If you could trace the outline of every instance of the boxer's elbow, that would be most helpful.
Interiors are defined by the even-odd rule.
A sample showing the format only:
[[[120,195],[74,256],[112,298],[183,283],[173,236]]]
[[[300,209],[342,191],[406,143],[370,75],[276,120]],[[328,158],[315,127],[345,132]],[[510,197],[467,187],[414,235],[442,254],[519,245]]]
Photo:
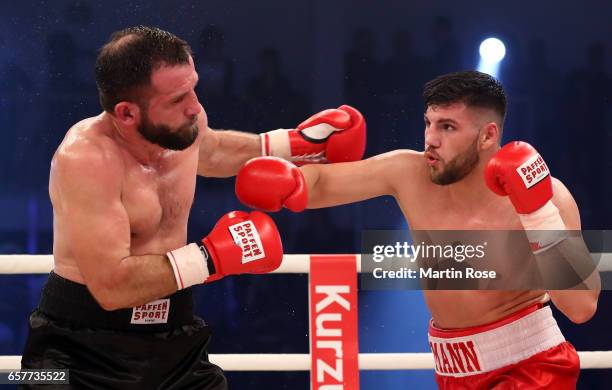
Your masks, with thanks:
[[[118,310],[124,308],[124,306],[122,305],[115,299],[106,295],[100,295],[99,297],[95,297],[98,303],[103,309],[107,311],[111,311]]]
[[[109,289],[98,288],[94,289],[90,289],[92,294],[94,298],[101,308],[107,311],[112,311],[124,308],[118,298],[116,293]]]
[[[569,320],[576,324],[582,324],[587,322],[594,316],[597,309],[597,300],[584,300],[586,301],[571,305],[567,305],[567,306],[563,308],[559,308],[565,315]]]
[[[120,286],[124,285],[121,280],[122,276],[117,274],[117,272],[113,272],[108,275],[101,277],[94,283],[90,283],[88,286],[94,298],[103,309],[107,311],[112,311],[129,307],[128,297]]]
[[[108,311],[112,311],[121,309],[129,307],[122,301],[120,296],[117,292],[110,289],[100,289],[97,292],[91,292],[97,302],[104,310]]]
[[[555,306],[573,323],[580,324],[587,322],[593,317],[597,309],[597,304],[599,292],[591,290],[551,290],[549,293]]]
[[[597,300],[592,302],[585,303],[579,306],[576,310],[572,310],[571,314],[567,316],[573,323],[580,324],[585,323],[591,319],[594,316],[597,309]]]

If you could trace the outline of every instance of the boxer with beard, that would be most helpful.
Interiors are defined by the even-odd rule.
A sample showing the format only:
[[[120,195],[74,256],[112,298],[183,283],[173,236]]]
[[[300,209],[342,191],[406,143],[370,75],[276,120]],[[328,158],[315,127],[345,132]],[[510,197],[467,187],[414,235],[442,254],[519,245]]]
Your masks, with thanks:
[[[427,83],[424,90],[425,110],[424,151],[397,150],[354,162],[325,165],[309,165],[299,168],[286,161],[264,157],[251,160],[238,173],[235,193],[244,204],[269,211],[275,211],[283,207],[296,211],[345,204],[387,195],[395,198],[412,231],[467,230],[521,231],[528,256],[517,258],[517,252],[504,253],[504,262],[518,272],[522,261],[580,262],[591,257],[582,239],[571,239],[558,232],[580,231],[580,220],[578,208],[571,194],[561,181],[552,178],[543,159],[531,145],[516,140],[501,147],[502,128],[506,112],[506,98],[501,84],[489,75],[475,71],[466,71],[441,76]],[[429,331],[429,342],[436,362],[436,379],[440,389],[574,389],[579,373],[579,359],[574,347],[564,339],[547,303],[551,302],[574,323],[585,323],[595,314],[600,288],[599,275],[591,269],[579,283],[562,288],[454,290],[434,289],[424,290],[424,297],[432,316]]]
[[[209,128],[206,113],[195,92],[198,77],[188,43],[174,35],[157,28],[138,26],[115,32],[99,52],[96,63],[96,81],[103,113],[72,125],[51,161],[49,191],[54,213],[54,268],[43,290],[41,300],[29,319],[29,335],[22,358],[23,369],[68,369],[72,388],[119,388],[142,389],[169,388],[227,389],[227,382],[221,369],[208,361],[209,327],[193,313],[192,286],[232,275],[271,272],[279,266],[283,256],[281,240],[273,220],[264,213],[232,211],[222,216],[207,236],[197,243],[187,244],[187,223],[195,192],[196,176],[232,177],[243,163],[254,156],[278,155],[296,162],[350,161],[361,157],[365,146],[365,123],[356,109],[346,106],[324,111],[304,121],[295,129],[280,129],[258,135],[234,131],[216,131]]]

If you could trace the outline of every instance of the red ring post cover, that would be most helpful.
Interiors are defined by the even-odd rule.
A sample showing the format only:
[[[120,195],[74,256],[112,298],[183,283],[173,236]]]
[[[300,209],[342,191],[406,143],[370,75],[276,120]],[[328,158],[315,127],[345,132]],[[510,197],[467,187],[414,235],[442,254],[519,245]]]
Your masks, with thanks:
[[[357,257],[353,255],[316,255],[310,257],[310,279],[309,288],[310,310],[310,345],[312,362],[311,367],[311,390],[359,390],[358,345]]]

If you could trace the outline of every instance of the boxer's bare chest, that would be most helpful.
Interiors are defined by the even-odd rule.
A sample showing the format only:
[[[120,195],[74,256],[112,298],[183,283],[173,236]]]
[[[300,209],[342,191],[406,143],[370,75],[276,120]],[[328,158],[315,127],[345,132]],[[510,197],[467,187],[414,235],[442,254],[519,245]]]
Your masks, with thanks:
[[[490,203],[483,202],[482,207],[469,209],[452,206],[444,195],[436,192],[434,187],[420,193],[400,194],[398,201],[411,229],[420,231],[441,230],[494,230],[501,231],[522,229],[518,216],[507,199],[501,198]],[[485,290],[424,290],[425,300],[435,322],[439,326],[445,328],[463,328],[491,322],[508,315],[515,311],[534,303],[543,301],[546,297],[543,291],[507,291]],[[513,261],[512,257],[509,253],[508,261]]]
[[[143,165],[127,158],[122,191],[122,201],[129,216],[132,245],[133,249],[139,246],[146,245],[157,238],[165,240],[185,240],[188,216],[193,201],[195,189],[197,164],[197,153],[181,152],[185,155],[170,157],[150,166]]]

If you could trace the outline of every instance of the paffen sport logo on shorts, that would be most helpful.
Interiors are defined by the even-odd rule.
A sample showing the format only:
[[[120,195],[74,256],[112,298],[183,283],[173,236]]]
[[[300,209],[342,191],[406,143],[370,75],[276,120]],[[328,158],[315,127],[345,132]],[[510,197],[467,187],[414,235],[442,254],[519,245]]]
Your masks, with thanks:
[[[231,234],[236,244],[242,248],[242,264],[244,264],[264,258],[265,254],[259,234],[253,222],[249,220],[232,225],[229,228]]]
[[[539,153],[537,154],[527,160],[515,170],[519,175],[525,184],[526,188],[530,188],[542,180],[549,175],[549,170],[545,162]]]
[[[131,324],[143,324],[147,325],[152,324],[160,324],[167,323],[169,314],[170,304],[170,299],[162,299],[154,301],[133,308]]]

